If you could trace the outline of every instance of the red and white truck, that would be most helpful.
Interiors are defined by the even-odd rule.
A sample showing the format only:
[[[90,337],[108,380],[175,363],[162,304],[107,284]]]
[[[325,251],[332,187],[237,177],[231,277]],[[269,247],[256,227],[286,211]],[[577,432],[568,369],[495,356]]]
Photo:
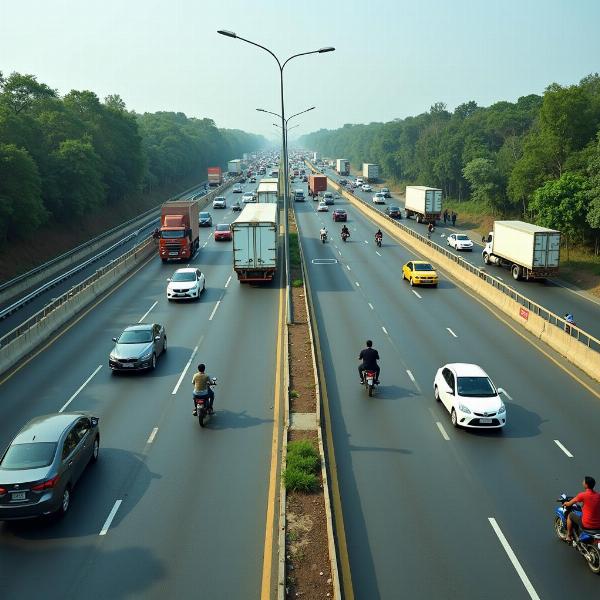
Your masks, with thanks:
[[[160,258],[165,263],[169,260],[176,260],[187,261],[192,257],[199,247],[199,204],[197,200],[179,200],[164,203],[161,208],[161,226],[159,230],[159,246],[158,250]]]
[[[208,167],[208,183],[210,187],[214,187],[222,185],[223,179],[221,167]]]

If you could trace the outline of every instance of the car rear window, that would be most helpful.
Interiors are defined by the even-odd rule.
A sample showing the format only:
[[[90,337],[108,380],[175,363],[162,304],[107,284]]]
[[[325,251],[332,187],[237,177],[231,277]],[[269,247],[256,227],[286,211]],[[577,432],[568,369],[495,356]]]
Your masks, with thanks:
[[[415,263],[414,266],[414,270],[417,271],[432,271],[434,270],[431,264],[426,263],[420,264],[422,263]]]
[[[33,469],[49,466],[52,462],[56,451],[57,444],[53,442],[31,442],[33,443],[15,444],[10,446],[0,464],[0,468],[10,470]]]
[[[467,397],[493,397],[497,395],[490,380],[486,377],[458,377],[457,380],[458,392],[460,396]]]
[[[228,224],[218,224],[216,228],[217,231],[229,231],[230,227]]]

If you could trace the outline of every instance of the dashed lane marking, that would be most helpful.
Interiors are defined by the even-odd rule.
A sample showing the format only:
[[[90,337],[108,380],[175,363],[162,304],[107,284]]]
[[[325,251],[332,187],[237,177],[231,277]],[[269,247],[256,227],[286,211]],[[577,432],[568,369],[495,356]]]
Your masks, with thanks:
[[[386,335],[390,335],[389,334],[388,332],[384,326],[381,327],[383,331]]]
[[[142,316],[138,322],[139,323],[141,323],[148,315],[158,303],[158,301],[155,301],[145,314]]]
[[[375,310],[374,309],[373,305],[369,302],[368,304],[371,310]]]
[[[148,444],[152,444],[158,432],[158,427],[154,427],[148,438],[147,443]]]
[[[105,536],[122,502],[122,499],[118,499],[115,503],[106,520],[99,534],[101,536]]]
[[[172,396],[176,394],[189,368],[194,357],[198,350],[198,346],[196,346],[192,352],[191,355],[182,372],[172,392]]]
[[[101,363],[92,373],[76,391],[67,401],[58,412],[62,413],[77,396],[91,380],[99,371],[103,366]]]
[[[573,458],[573,454],[558,440],[554,440],[555,444],[565,453],[567,457],[572,458]]]
[[[215,314],[221,302],[221,300],[218,300],[209,317],[209,321],[212,321]]]
[[[441,422],[437,421],[436,424],[442,436],[446,441],[450,441],[450,438],[444,428]]]
[[[453,332],[454,331],[450,328],[448,327],[446,328],[449,333],[455,338],[459,337]]]
[[[422,296],[415,290],[411,290],[413,293],[414,294],[420,299],[422,299]]]

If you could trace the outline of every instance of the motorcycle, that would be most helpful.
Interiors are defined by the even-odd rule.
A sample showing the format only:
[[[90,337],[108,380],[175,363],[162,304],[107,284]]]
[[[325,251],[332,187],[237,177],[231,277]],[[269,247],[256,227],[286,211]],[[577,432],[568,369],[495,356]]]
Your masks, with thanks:
[[[349,233],[343,232],[342,234],[341,232],[341,237],[343,241],[345,243],[350,235]]]
[[[364,382],[367,389],[369,397],[372,397],[376,383],[376,371],[366,370],[363,372]]]
[[[322,243],[325,243],[327,239],[327,233],[321,233],[320,236]]]
[[[600,530],[590,530],[582,529],[578,531],[573,530],[574,538],[572,544],[586,560],[589,568],[595,574],[600,574]],[[577,503],[567,508],[561,505],[574,497],[563,494],[556,500],[562,504],[554,510],[554,529],[557,536],[561,541],[566,541],[567,535],[567,518],[570,511],[581,513],[582,507]]]
[[[194,394],[193,398],[195,403],[198,420],[201,427],[205,427],[205,423],[207,418],[210,414],[214,414],[214,411],[209,413],[209,399],[208,395],[204,396],[195,396]],[[212,387],[217,385],[217,378],[212,378],[208,385]]]
[[[429,229],[428,228],[427,234],[427,238],[430,239],[431,239],[431,234],[436,230],[433,228]]]
[[[375,242],[378,247],[381,247],[382,245],[382,237],[378,236],[375,237]]]

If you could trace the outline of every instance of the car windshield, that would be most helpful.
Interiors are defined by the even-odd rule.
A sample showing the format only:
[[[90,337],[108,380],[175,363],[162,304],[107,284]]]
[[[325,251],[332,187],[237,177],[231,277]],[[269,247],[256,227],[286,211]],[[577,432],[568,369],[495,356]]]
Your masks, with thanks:
[[[206,218],[210,218],[210,213],[206,212],[200,212],[199,215],[199,217],[204,219]]]
[[[217,231],[229,231],[229,225],[227,224],[218,224],[216,228]]]
[[[457,240],[464,241],[469,241],[469,237],[466,235],[457,235],[456,238]]]
[[[223,197],[217,197],[213,200],[216,202],[224,202],[225,200],[225,198]]]
[[[497,395],[491,382],[488,377],[458,377],[457,379],[458,395],[465,397],[493,397]]]
[[[123,344],[135,344],[151,342],[152,340],[152,331],[149,329],[137,329],[135,330],[128,330],[124,331],[118,339],[118,343]]]
[[[33,469],[49,466],[51,464],[56,451],[57,444],[53,442],[36,442],[32,443],[16,444],[10,446],[0,464],[0,468],[10,470]]]
[[[400,210],[398,206],[391,206],[390,209],[392,211],[398,211]]]
[[[170,281],[177,282],[186,282],[195,281],[196,277],[195,272],[183,271],[185,272],[175,272],[172,277]]]
[[[185,237],[185,231],[183,230],[162,230],[161,233],[161,237],[164,239],[179,239]]]
[[[417,271],[432,271],[434,270],[431,264],[425,263],[415,263],[414,266],[414,270]]]

